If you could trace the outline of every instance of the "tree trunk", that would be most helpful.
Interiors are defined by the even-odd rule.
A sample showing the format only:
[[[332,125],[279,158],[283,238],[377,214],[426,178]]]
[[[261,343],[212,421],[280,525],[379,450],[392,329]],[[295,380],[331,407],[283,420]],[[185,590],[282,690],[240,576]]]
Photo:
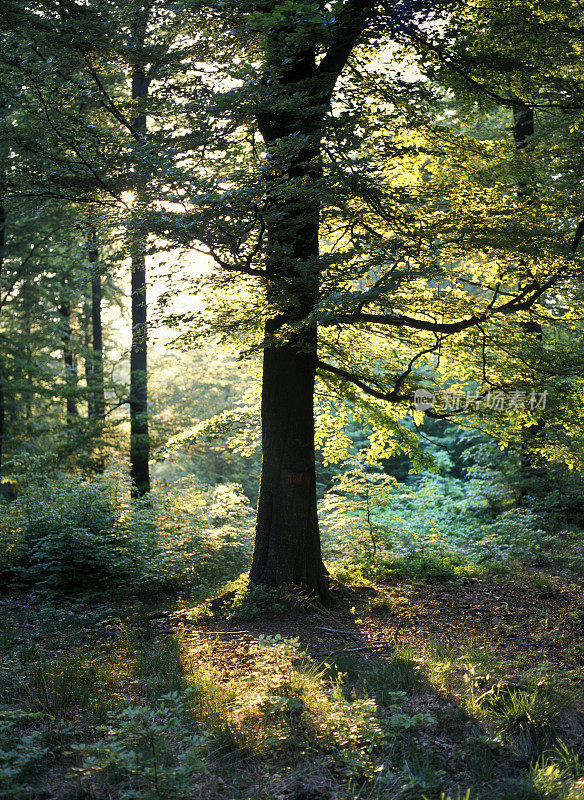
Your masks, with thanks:
[[[268,235],[266,266],[268,312],[265,324],[262,401],[262,465],[253,560],[250,572],[250,582],[275,587],[293,584],[307,589],[325,601],[329,597],[327,572],[322,560],[317,513],[313,397],[317,357],[317,327],[308,318],[319,297],[320,275],[319,250],[319,230],[322,128],[334,86],[364,26],[371,3],[348,1],[336,16],[329,49],[316,66],[315,48],[299,28],[297,19],[283,13],[267,35],[262,90],[262,110],[256,114],[257,124],[268,150],[264,222]]]
[[[66,416],[67,424],[70,428],[78,419],[78,413],[76,400],[77,382],[77,372],[74,354],[71,347],[72,332],[71,319],[71,309],[69,301],[64,301],[58,309],[63,321],[63,332],[61,337],[63,350],[63,361],[65,369],[66,397]]]
[[[91,316],[92,338],[91,373],[92,416],[99,422],[103,423],[105,419],[105,400],[103,358],[102,307],[102,297],[101,278],[98,265],[99,255],[94,233],[92,233],[90,242],[89,255],[91,278]]]
[[[533,109],[516,97],[513,109],[513,133],[515,145],[518,152],[523,154],[525,163],[524,173],[518,181],[517,196],[529,204],[535,200],[537,193],[535,178],[531,176],[530,157],[534,149],[533,139],[535,130]],[[524,425],[521,432],[520,457],[521,501],[526,494],[540,494],[547,490],[548,472],[546,466],[534,463],[534,451],[545,435],[545,423],[542,417],[530,425]],[[534,320],[529,320],[521,324],[524,331],[529,334],[534,334],[538,343],[543,340],[542,324]],[[535,385],[528,387],[528,391],[535,390]],[[538,390],[543,392],[543,387],[539,385]]]
[[[99,441],[105,420],[105,399],[103,357],[102,312],[102,297],[101,276],[99,270],[99,254],[95,230],[91,230],[88,243],[88,252],[91,286],[91,346],[88,350],[86,358],[86,373],[88,392],[88,414],[91,425],[91,431],[97,441],[93,444],[91,457],[93,470],[98,474],[103,474],[105,467],[104,458],[99,446]]]
[[[294,584],[311,590],[324,599],[328,591],[327,573],[322,561],[316,499],[316,475],[314,453],[314,424],[313,397],[316,357],[316,333],[310,339],[306,336],[279,346],[268,346],[264,349],[262,400],[262,464],[253,561],[250,573],[250,582],[273,587]],[[266,323],[266,336],[270,337],[272,325]]]
[[[132,497],[139,498],[150,492],[149,453],[147,367],[147,319],[146,236],[142,228],[142,222],[138,216],[130,233],[132,314],[132,337],[130,365],[130,450]],[[144,49],[150,6],[139,6],[135,16],[132,28],[133,43],[137,53],[132,70],[132,99],[143,100],[148,96],[150,80],[145,72]],[[137,167],[134,206],[138,215],[145,205],[143,182],[144,176]],[[146,114],[140,112],[132,122],[132,128],[139,141],[143,141],[147,128]]]
[[[22,319],[22,328],[24,336],[25,345],[24,364],[25,366],[22,393],[25,416],[25,426],[26,436],[29,442],[34,434],[32,419],[32,404],[35,391],[33,372],[33,356],[31,344],[31,307],[28,298],[28,292],[25,288],[22,294],[25,300],[24,305],[24,311]]]
[[[3,275],[6,240],[6,228],[7,216],[4,201],[5,194],[6,148],[2,147],[0,154],[0,279]],[[2,467],[3,445],[5,433],[6,407],[6,401],[4,384],[5,378],[5,370],[3,361],[0,357],[0,481],[2,477]],[[5,117],[6,105],[2,96],[0,96],[0,119],[3,121]]]
[[[319,204],[315,194],[315,180],[321,177],[320,154],[322,109],[300,107],[297,115],[272,113],[258,116],[258,126],[272,156],[275,169],[267,179],[266,227],[268,231],[267,274],[267,298],[270,311],[265,323],[261,417],[262,421],[262,463],[253,560],[250,572],[251,583],[275,587],[294,585],[307,589],[323,599],[328,598],[328,576],[322,560],[317,512],[313,398],[317,356],[317,329],[305,321],[319,296]],[[314,79],[316,70],[314,51],[308,50],[298,54],[293,68],[282,77],[283,84],[291,88],[298,82]],[[304,136],[304,146],[288,147],[286,138],[299,135]],[[295,332],[286,331],[287,325],[295,325]]]
[[[267,270],[270,277],[267,294],[269,306],[281,312],[266,320],[261,408],[262,434],[262,463],[253,561],[250,573],[251,583],[275,587],[293,584],[307,589],[325,601],[328,597],[328,576],[322,560],[317,511],[313,400],[317,355],[317,329],[305,321],[318,297],[319,279],[318,205],[307,209],[306,204],[297,204],[293,198],[281,203],[275,196],[273,200],[277,218],[269,231]],[[315,169],[314,150],[288,168],[290,179],[303,183]],[[300,326],[300,333],[291,334],[282,330],[289,324]],[[295,302],[290,304],[290,292]]]
[[[3,448],[4,434],[5,416],[6,418],[5,409],[4,377],[3,360],[0,357],[0,481],[2,477],[2,464]]]
[[[93,402],[93,378],[92,374],[93,362],[93,354],[90,331],[91,321],[91,298],[86,298],[84,304],[84,349],[85,353],[84,364],[84,368],[87,391],[86,395],[87,405],[87,416],[90,423],[95,416]]]
[[[149,461],[149,443],[147,401],[147,317],[146,294],[146,269],[144,251],[132,252],[132,338],[130,368],[130,414],[131,426],[130,449],[132,492],[133,497],[142,497],[150,491]]]

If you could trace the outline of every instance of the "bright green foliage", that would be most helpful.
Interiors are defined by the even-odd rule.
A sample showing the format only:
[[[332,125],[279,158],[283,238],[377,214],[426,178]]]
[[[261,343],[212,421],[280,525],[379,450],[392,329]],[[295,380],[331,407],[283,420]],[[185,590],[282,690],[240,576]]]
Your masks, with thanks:
[[[476,644],[463,649],[436,644],[429,652],[397,646],[393,652],[364,659],[361,653],[337,652],[322,663],[309,658],[296,639],[277,634],[260,635],[249,660],[222,674],[213,665],[218,649],[190,627],[172,637],[157,627],[160,620],[135,603],[116,607],[95,596],[89,602],[37,599],[33,605],[16,605],[11,598],[3,601],[15,616],[12,638],[0,627],[2,701],[12,703],[0,713],[1,789],[6,800],[42,797],[49,792],[57,800],[78,796],[183,800],[194,795],[222,800],[255,795],[259,774],[267,796],[309,794],[319,785],[343,798],[370,796],[383,800],[509,798],[576,800],[583,773],[577,748],[579,720],[571,699],[559,695],[540,669],[511,686],[499,677],[510,665],[500,663],[493,652]],[[529,727],[536,745],[530,765],[515,753]],[[452,770],[452,745],[470,773]],[[22,629],[32,632],[34,641],[22,643]],[[522,696],[513,705],[506,702],[513,691]],[[566,740],[565,746],[548,738],[548,733]],[[505,768],[511,769],[514,779],[505,779]],[[96,646],[88,650],[87,634]],[[553,783],[555,795],[544,794]],[[530,696],[548,697],[548,704]]]
[[[580,800],[584,794],[584,772],[579,754],[572,751],[561,741],[557,747],[545,753],[532,767],[530,773],[530,778],[534,788],[534,797],[543,800]]]
[[[482,704],[493,721],[498,732],[513,743],[524,756],[529,757],[540,754],[551,745],[557,741],[561,728],[563,705],[560,697],[545,685],[521,688],[502,685],[482,699]]]
[[[248,574],[244,573],[233,583],[228,586],[236,592],[232,601],[224,611],[229,619],[240,620],[251,619],[268,615],[287,615],[294,610],[294,602],[289,603],[278,591],[266,587],[250,585],[248,578]]]
[[[556,472],[556,493],[537,498],[529,497],[519,506],[519,470],[512,450],[503,460],[492,447],[472,445],[463,455],[468,468],[451,464],[451,474],[420,473],[400,483],[387,474],[364,467],[361,462],[339,474],[319,505],[325,555],[331,562],[335,578],[344,560],[350,558],[354,570],[371,576],[396,575],[445,580],[480,571],[491,564],[517,559],[527,563],[576,563],[584,541],[578,523],[580,517],[577,480],[572,488],[564,475]],[[454,466],[466,477],[453,477]]]
[[[92,481],[72,477],[46,478],[30,484],[17,501],[0,507],[2,569],[8,580],[50,592],[86,591],[115,586],[144,591],[202,590],[203,586],[215,585],[240,572],[248,557],[249,541],[244,532],[252,511],[237,486],[222,485],[210,490],[188,480],[171,492],[160,491],[152,504],[131,503],[124,498],[127,488],[119,474],[113,472]]]
[[[256,370],[248,364],[238,364],[230,354],[222,352],[214,342],[192,351],[169,353],[167,348],[150,347],[150,437],[157,460],[152,466],[153,479],[163,482],[172,482],[190,473],[209,485],[226,482],[240,484],[253,504],[257,498],[259,479],[259,446],[257,425],[258,421]]]

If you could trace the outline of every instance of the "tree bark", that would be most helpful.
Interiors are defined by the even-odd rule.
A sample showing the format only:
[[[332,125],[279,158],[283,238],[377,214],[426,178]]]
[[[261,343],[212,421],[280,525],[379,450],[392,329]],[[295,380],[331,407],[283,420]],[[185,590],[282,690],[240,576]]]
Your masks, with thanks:
[[[77,371],[74,354],[71,345],[72,334],[71,317],[71,307],[69,301],[65,301],[60,304],[59,310],[63,323],[63,330],[61,338],[62,344],[63,360],[65,371],[66,397],[66,420],[69,427],[73,426],[78,419],[78,412],[76,400],[77,382]]]
[[[0,146],[0,278],[3,277],[4,264],[6,241],[6,233],[7,215],[4,203],[6,194],[6,175],[8,150],[5,141]],[[2,477],[2,468],[3,446],[5,435],[6,409],[5,376],[5,371],[4,360],[0,356],[0,480]],[[0,95],[0,119],[4,121],[6,114],[7,106],[2,95]]]
[[[105,461],[99,446],[99,442],[105,420],[105,399],[103,355],[102,310],[102,295],[101,276],[99,270],[99,252],[97,242],[96,232],[93,228],[89,233],[88,246],[88,253],[91,288],[90,309],[91,347],[87,341],[86,354],[86,372],[88,415],[92,437],[92,449],[91,460],[93,470],[98,474],[103,474],[105,467]],[[87,325],[87,336],[89,339],[89,325]]]
[[[528,172],[530,163],[529,156],[533,151],[534,147],[533,139],[535,130],[534,119],[534,110],[524,102],[518,98],[514,98],[513,113],[513,134],[516,150],[524,155],[524,164]],[[534,198],[537,189],[532,180],[526,180],[524,175],[518,181],[517,195],[520,199],[529,200]]]
[[[327,574],[322,560],[316,502],[316,476],[314,454],[313,390],[314,386],[316,340],[309,349],[293,341],[279,347],[271,346],[264,350],[262,401],[262,467],[257,516],[254,555],[250,575],[250,582],[274,587],[292,584],[312,590],[322,598],[326,597],[328,587]]]
[[[149,461],[148,403],[147,380],[147,317],[146,294],[146,269],[144,252],[138,248],[132,254],[132,337],[130,367],[130,419],[131,423],[130,442],[130,449],[132,497],[142,497],[150,491]]]
[[[105,400],[103,356],[102,305],[102,297],[101,276],[99,272],[99,254],[94,231],[90,236],[89,258],[91,281],[91,316],[92,338],[91,369],[91,401],[92,415],[98,423],[103,423],[105,419]]]
[[[130,364],[130,458],[131,465],[132,495],[135,499],[150,493],[148,409],[147,368],[147,314],[146,237],[141,227],[141,220],[136,218],[130,233],[131,267],[131,280],[132,338]],[[143,100],[148,96],[150,80],[146,74],[144,52],[146,33],[150,9],[150,4],[138,7],[132,26],[132,36],[136,54],[132,69],[132,99]],[[141,170],[137,167],[134,206],[138,216],[145,203]],[[133,132],[142,142],[147,130],[147,122],[145,113],[138,113],[132,122]]]
[[[2,477],[2,468],[3,464],[2,460],[3,454],[4,428],[6,415],[5,410],[4,376],[4,370],[3,361],[0,357],[0,481]]]
[[[544,419],[540,417],[536,422],[522,427],[521,433],[520,456],[520,476],[521,480],[520,495],[522,501],[526,494],[539,494],[546,491],[548,480],[548,472],[545,466],[535,464],[533,455],[538,443],[545,435],[545,424]],[[515,103],[513,109],[513,133],[516,150],[524,155],[526,166],[529,173],[529,159],[534,149],[533,137],[535,132],[534,110],[523,101],[515,97]],[[535,200],[537,193],[537,187],[533,179],[527,181],[523,175],[518,181],[517,196],[529,204]],[[521,324],[526,334],[534,334],[537,341],[541,342],[543,338],[543,331],[540,322],[529,320]],[[534,391],[535,385],[527,388]],[[540,385],[538,389],[543,390]]]
[[[4,374],[5,373],[3,360],[0,356],[0,480],[2,477],[2,468],[3,446],[5,430],[6,409],[5,407]],[[6,230],[6,212],[4,206],[0,204],[0,276],[2,275],[4,258],[4,254]]]
[[[85,351],[84,368],[87,391],[86,395],[87,405],[87,416],[90,423],[95,416],[93,404],[93,378],[92,374],[93,360],[93,354],[90,329],[91,325],[91,296],[85,298],[84,307],[84,347]]]
[[[261,410],[262,432],[262,463],[253,561],[249,576],[252,583],[275,587],[293,584],[308,589],[324,600],[328,598],[328,577],[322,559],[317,512],[313,398],[317,356],[317,327],[302,324],[318,296],[318,206],[303,211],[293,201],[287,215],[270,231],[268,300],[270,305],[285,308],[285,299],[292,288],[295,307],[266,320]],[[297,178],[308,177],[312,159],[291,166],[290,173]],[[283,332],[284,325],[300,323],[302,332],[292,335]],[[293,263],[281,255],[292,252]],[[286,291],[281,289],[285,277]]]

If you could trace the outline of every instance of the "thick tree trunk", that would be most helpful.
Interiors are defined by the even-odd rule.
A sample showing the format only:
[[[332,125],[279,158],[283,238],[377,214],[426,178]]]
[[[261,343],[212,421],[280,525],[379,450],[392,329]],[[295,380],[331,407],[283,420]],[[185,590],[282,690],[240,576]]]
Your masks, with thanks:
[[[318,298],[319,284],[319,208],[312,198],[312,207],[302,198],[295,197],[288,185],[284,199],[274,194],[271,198],[275,219],[268,213],[268,303],[274,314],[266,320],[261,409],[262,433],[262,464],[253,561],[250,573],[250,582],[275,587],[293,585],[307,589],[325,601],[328,597],[328,576],[322,560],[317,511],[313,397],[317,356],[317,328],[305,321]],[[320,173],[318,150],[313,148],[299,154],[287,170],[290,183],[303,187]],[[300,327],[298,333],[286,332],[285,327],[292,324]]]
[[[311,339],[293,340],[279,346],[269,346],[264,349],[262,401],[262,467],[257,515],[255,547],[250,579],[254,583],[275,587],[291,584],[304,587],[325,598],[328,590],[327,573],[322,561],[316,502],[316,477],[314,453],[314,421],[313,402],[316,356],[316,334]],[[272,332],[268,323],[266,333],[268,338]]]
[[[258,118],[259,128],[279,167],[268,179],[266,225],[268,229],[267,276],[267,299],[271,315],[266,319],[263,364],[262,405],[262,464],[253,561],[250,573],[250,582],[275,587],[294,585],[307,589],[322,599],[328,598],[328,576],[322,560],[317,512],[313,398],[317,356],[317,328],[306,321],[319,295],[319,204],[315,194],[315,184],[321,176],[320,157],[321,118],[309,111],[292,120],[287,115]],[[293,78],[296,82],[314,77],[314,55],[310,51],[297,60]],[[305,137],[302,148],[290,148],[292,155],[287,155],[286,138],[299,133]],[[294,324],[298,332],[285,329]]]
[[[315,464],[313,395],[317,356],[317,329],[308,317],[319,297],[320,270],[319,255],[319,229],[322,126],[334,86],[365,23],[367,3],[348,2],[338,16],[330,47],[317,67],[314,47],[298,32],[295,19],[282,15],[266,38],[263,110],[257,114],[257,124],[269,153],[266,171],[266,201],[264,221],[268,234],[266,268],[268,312],[265,325],[262,402],[262,464],[253,561],[250,572],[250,582],[275,587],[293,585],[307,589],[325,601],[328,597],[328,576],[322,560],[317,513]]]

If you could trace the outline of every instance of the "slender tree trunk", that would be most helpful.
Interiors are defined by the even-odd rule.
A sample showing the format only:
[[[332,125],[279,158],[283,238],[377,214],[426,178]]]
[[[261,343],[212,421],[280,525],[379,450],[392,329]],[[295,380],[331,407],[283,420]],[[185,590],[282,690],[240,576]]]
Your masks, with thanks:
[[[4,375],[4,367],[2,358],[0,358],[0,481],[2,477],[2,468],[3,464],[2,460],[3,454],[4,430],[6,414],[5,409]]]
[[[518,181],[517,196],[529,204],[535,200],[537,193],[535,178],[531,176],[532,168],[530,162],[530,157],[534,147],[533,139],[535,130],[533,109],[517,97],[513,110],[513,133],[516,150],[524,156],[523,174]],[[545,466],[535,464],[534,451],[545,434],[545,421],[540,417],[535,423],[523,426],[521,433],[520,458],[521,488],[521,499],[527,494],[540,493],[546,489],[548,473]],[[522,327],[526,334],[534,334],[537,341],[541,342],[543,338],[542,325],[538,322],[532,320],[522,323]],[[528,390],[544,391],[541,385],[535,386],[535,382]]]
[[[90,238],[89,259],[91,277],[91,316],[92,338],[91,369],[91,398],[93,414],[92,415],[98,422],[103,423],[105,419],[105,399],[103,357],[102,306],[102,297],[101,276],[99,272],[99,254],[94,232]]]
[[[66,417],[68,426],[73,426],[78,419],[78,412],[76,400],[77,382],[78,378],[75,360],[71,345],[72,334],[71,317],[71,304],[67,301],[62,303],[58,309],[63,321],[63,332],[61,337],[63,350],[63,361],[65,369],[66,395]]]
[[[4,380],[5,382],[5,370],[3,360],[0,354],[0,481],[2,477],[2,466],[3,446],[5,431],[5,421],[6,417]],[[6,228],[6,212],[4,206],[0,204],[0,277],[2,274],[3,268]]]
[[[26,343],[25,352],[26,376],[24,394],[25,420],[25,427],[27,439],[29,440],[33,437],[32,408],[33,399],[35,392],[33,373],[33,365],[32,348],[30,343],[31,339],[31,323],[29,306],[27,306],[24,317],[24,323],[23,325]]]
[[[88,412],[92,432],[96,439],[93,444],[91,460],[94,471],[98,474],[102,474],[105,467],[104,457],[99,448],[99,441],[105,420],[105,399],[103,357],[102,312],[102,297],[101,276],[99,270],[99,254],[96,233],[92,228],[89,235],[88,246],[88,253],[91,287],[90,310],[89,316],[91,325],[91,344],[86,341],[86,372]],[[89,319],[86,328],[86,336],[89,341]]]
[[[146,238],[139,215],[145,204],[143,181],[145,176],[137,169],[134,206],[136,210],[134,224],[130,232],[131,268],[131,281],[132,337],[130,365],[130,449],[132,497],[141,497],[150,492],[148,411],[147,366],[147,315]],[[146,73],[143,53],[150,8],[150,4],[138,8],[135,16],[132,33],[137,55],[133,65],[132,78],[132,99],[143,100],[148,96],[150,80]],[[132,122],[133,131],[143,140],[147,130],[147,122],[145,113],[139,113]]]
[[[4,201],[6,193],[6,177],[8,148],[6,142],[0,143],[0,278],[2,277],[5,256],[7,216]],[[5,373],[4,359],[0,356],[0,480],[2,477],[2,467],[3,447],[5,436],[6,408]],[[4,121],[7,110],[7,106],[3,96],[0,95],[0,120]]]
[[[95,416],[93,402],[93,378],[92,374],[93,360],[93,354],[90,329],[91,325],[91,297],[85,299],[84,306],[84,349],[85,353],[84,362],[84,369],[87,391],[86,395],[87,405],[87,416],[90,424]]]
[[[132,492],[134,497],[141,497],[150,491],[148,414],[147,407],[148,398],[147,385],[147,318],[146,295],[146,269],[144,252],[133,252],[132,259],[132,328],[130,398],[131,435],[130,444],[131,474],[133,488]]]

